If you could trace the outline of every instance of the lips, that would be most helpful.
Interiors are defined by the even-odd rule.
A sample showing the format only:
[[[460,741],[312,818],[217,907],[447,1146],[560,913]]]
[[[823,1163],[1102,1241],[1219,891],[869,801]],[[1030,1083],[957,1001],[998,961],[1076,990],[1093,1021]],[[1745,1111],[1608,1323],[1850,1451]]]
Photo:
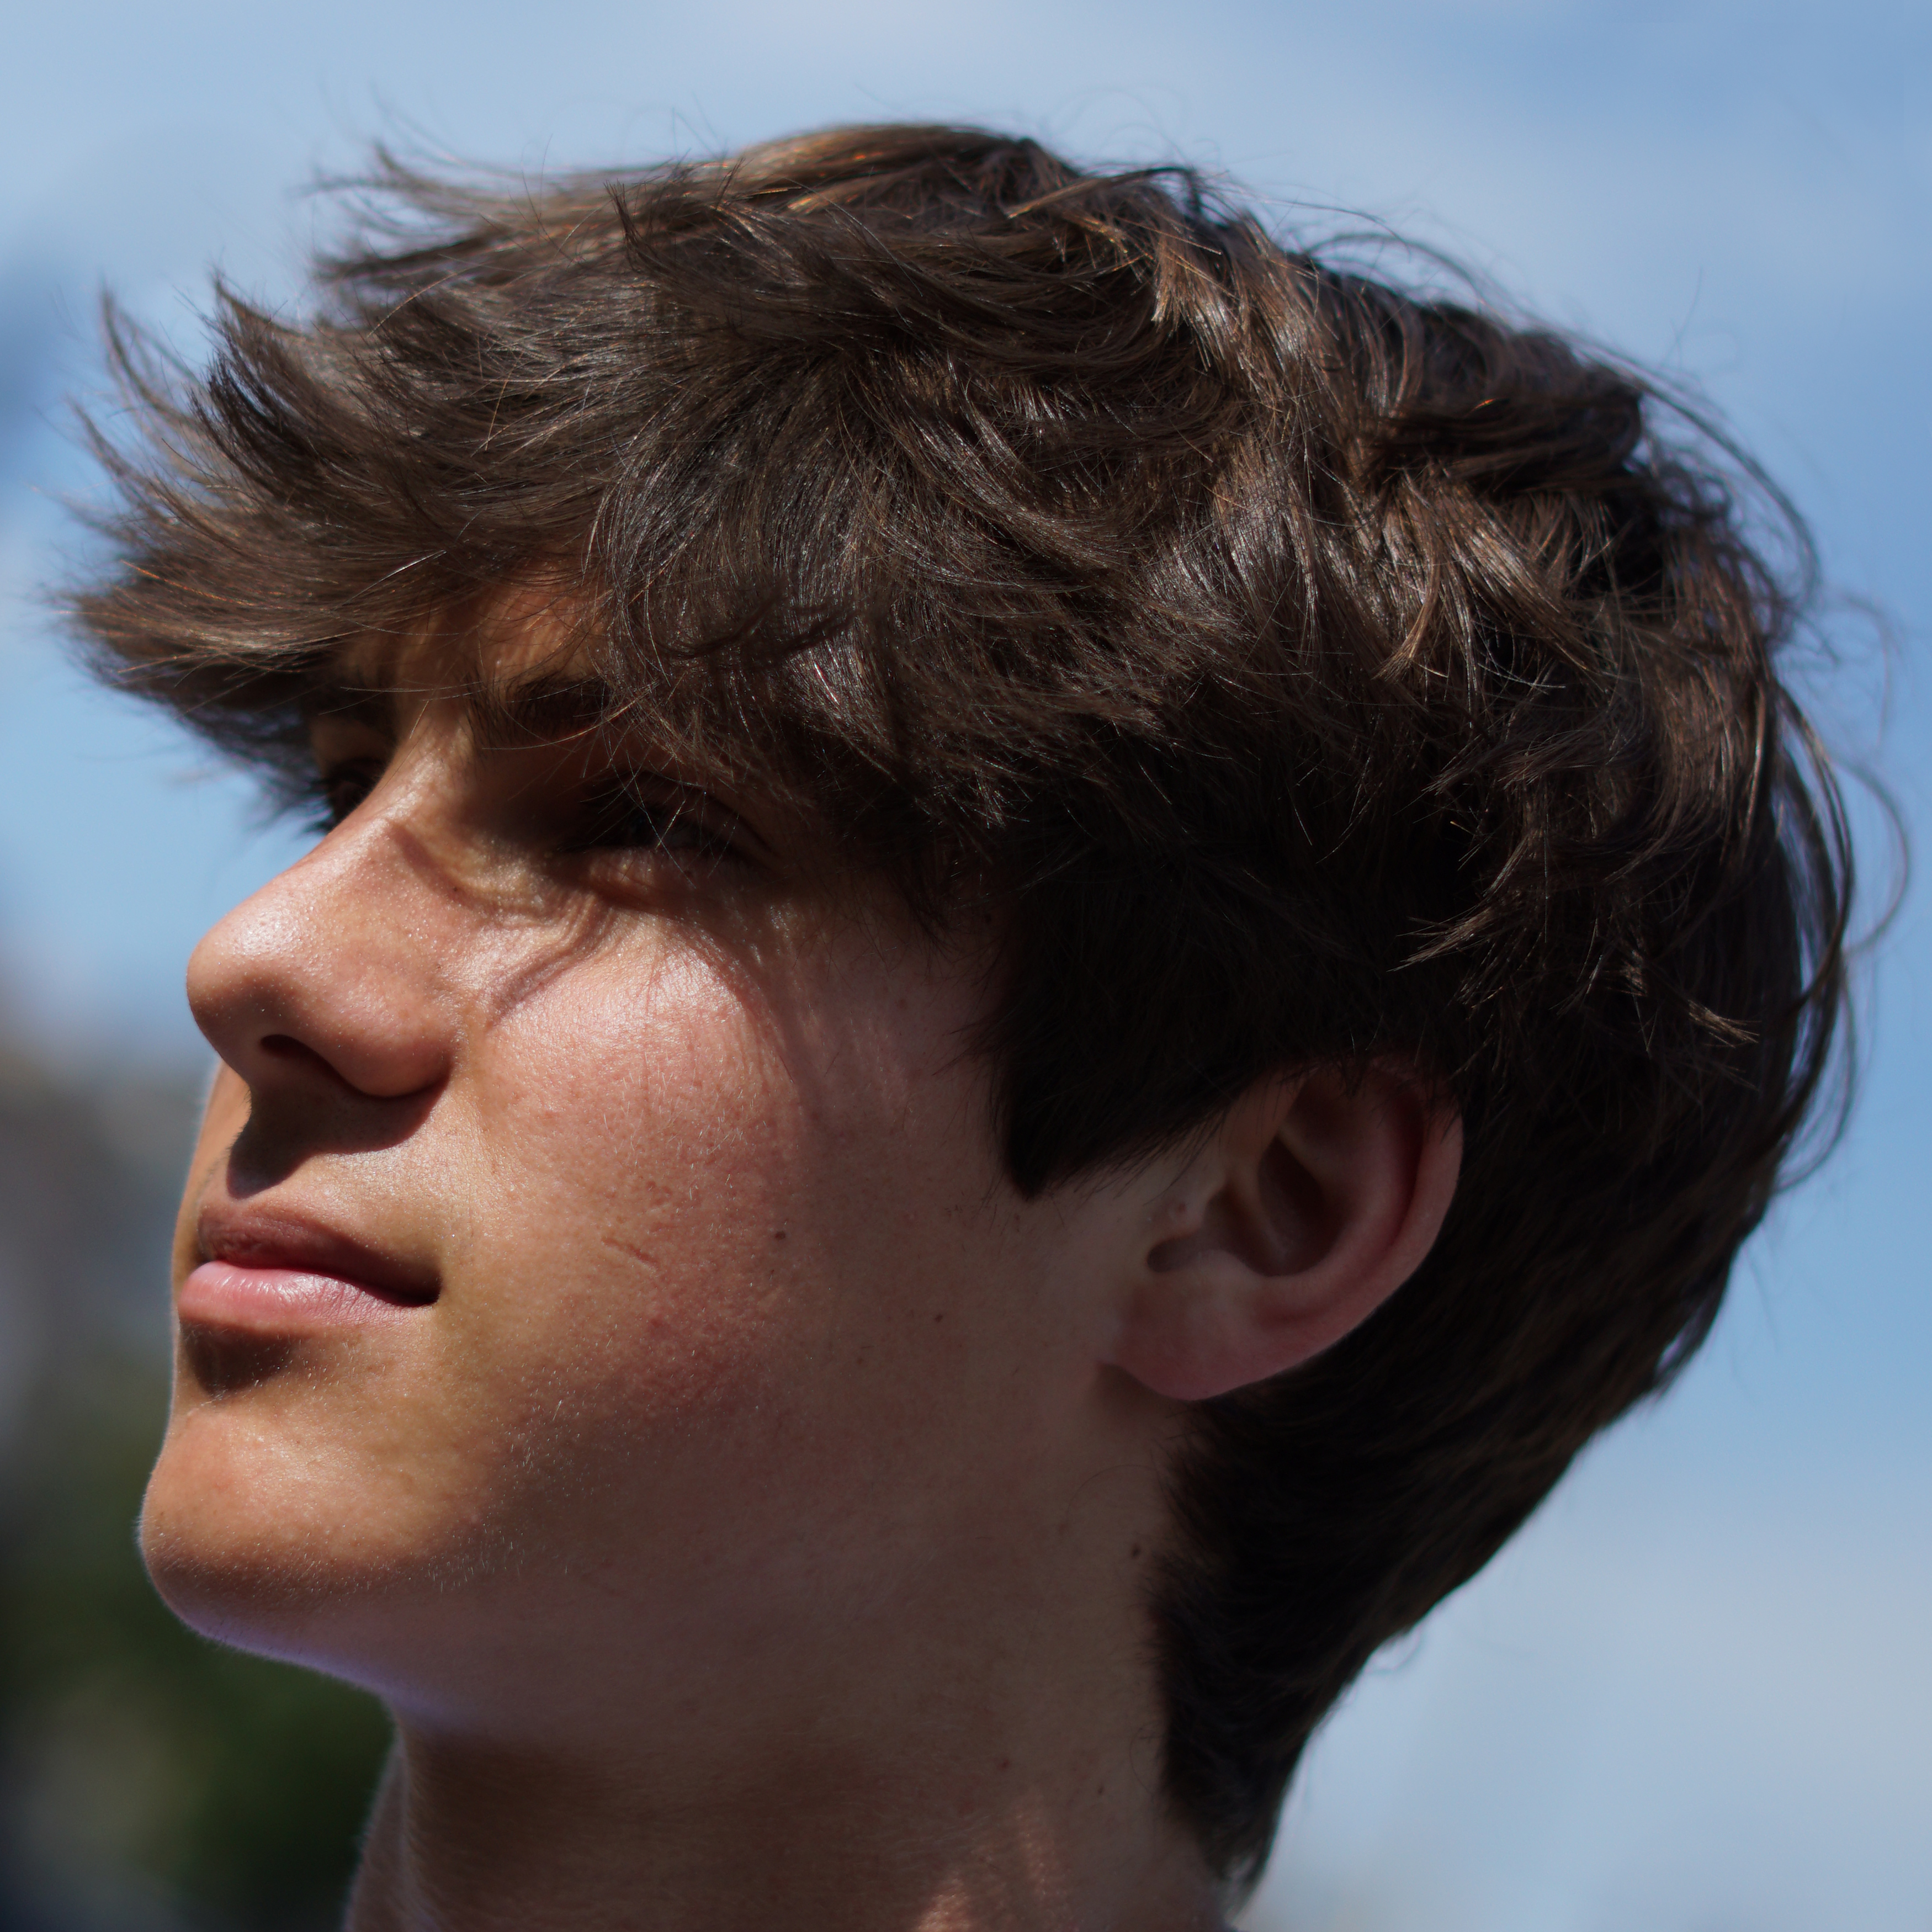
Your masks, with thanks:
[[[407,1318],[436,1298],[435,1275],[310,1221],[284,1214],[236,1215],[206,1210],[199,1223],[197,1246],[202,1258],[184,1282],[176,1304],[182,1323],[266,1336],[292,1337]]]

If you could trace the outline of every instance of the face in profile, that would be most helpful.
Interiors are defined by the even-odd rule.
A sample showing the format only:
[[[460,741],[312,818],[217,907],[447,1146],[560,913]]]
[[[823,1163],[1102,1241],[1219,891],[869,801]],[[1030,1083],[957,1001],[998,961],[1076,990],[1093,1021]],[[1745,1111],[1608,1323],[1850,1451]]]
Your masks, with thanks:
[[[1155,1506],[1124,1428],[1087,1471],[1064,1433],[1096,1352],[1064,1312],[1069,1220],[1062,1203],[1023,1200],[1001,1172],[970,1030],[985,997],[982,951],[924,938],[882,888],[826,878],[802,827],[680,782],[645,743],[578,731],[494,730],[434,675],[320,709],[312,740],[330,826],[309,855],[221,922],[194,956],[190,998],[221,1060],[181,1211],[174,1262],[179,1329],[175,1406],[143,1516],[145,1556],[173,1606],[210,1634],[351,1676],[428,1721],[597,1728],[653,1696],[738,1697],[762,1722],[824,1682],[799,1664],[818,1645],[824,1670],[863,1672],[868,1627],[971,1637],[976,1595],[1034,1587],[1004,1568],[1015,1522],[1058,1523],[1062,1538]],[[518,676],[513,645],[490,675]]]

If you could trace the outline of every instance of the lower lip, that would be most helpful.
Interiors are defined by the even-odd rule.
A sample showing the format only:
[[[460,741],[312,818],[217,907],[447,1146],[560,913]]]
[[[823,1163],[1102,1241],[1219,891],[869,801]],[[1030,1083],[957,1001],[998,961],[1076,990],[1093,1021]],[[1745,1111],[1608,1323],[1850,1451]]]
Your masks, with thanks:
[[[176,1304],[181,1322],[263,1335],[288,1337],[371,1325],[407,1318],[428,1304],[400,1300],[343,1278],[292,1269],[248,1266],[212,1260],[196,1267],[184,1282]]]

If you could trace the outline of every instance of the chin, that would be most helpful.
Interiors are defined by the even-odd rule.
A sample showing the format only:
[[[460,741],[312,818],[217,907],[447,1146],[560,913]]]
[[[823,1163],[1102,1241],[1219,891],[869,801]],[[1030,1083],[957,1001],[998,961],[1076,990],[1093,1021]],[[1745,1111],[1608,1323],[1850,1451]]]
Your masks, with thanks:
[[[406,1664],[398,1645],[416,1622],[410,1606],[446,1598],[452,1570],[476,1570],[476,1552],[418,1509],[397,1507],[422,1494],[402,1469],[358,1468],[358,1458],[329,1450],[247,1396],[199,1402],[172,1420],[146,1491],[139,1528],[140,1550],[156,1590],[182,1621],[208,1637],[243,1650],[314,1667],[381,1690]]]

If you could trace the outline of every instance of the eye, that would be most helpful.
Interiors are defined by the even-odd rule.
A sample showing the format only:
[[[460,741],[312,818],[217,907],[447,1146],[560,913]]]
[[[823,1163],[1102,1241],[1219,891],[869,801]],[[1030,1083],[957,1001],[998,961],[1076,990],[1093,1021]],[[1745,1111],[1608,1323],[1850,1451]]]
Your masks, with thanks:
[[[590,795],[568,846],[572,851],[640,850],[667,854],[687,865],[712,862],[732,855],[735,849],[730,814],[704,795],[649,782],[614,780]]]
[[[309,788],[310,821],[316,833],[325,836],[342,824],[368,797],[382,774],[382,761],[374,758],[358,758],[328,764],[316,775]]]

